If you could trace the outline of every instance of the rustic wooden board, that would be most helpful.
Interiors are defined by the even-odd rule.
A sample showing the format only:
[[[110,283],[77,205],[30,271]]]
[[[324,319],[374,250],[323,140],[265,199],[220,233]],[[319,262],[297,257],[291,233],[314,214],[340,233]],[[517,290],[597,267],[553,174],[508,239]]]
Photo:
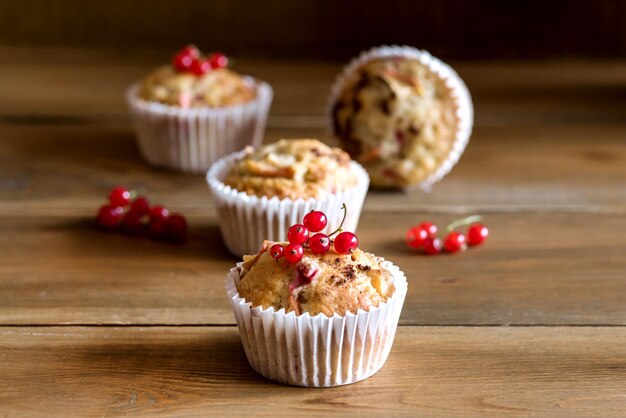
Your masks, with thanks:
[[[276,384],[256,374],[248,365],[235,327],[118,328],[114,327],[53,327],[23,328],[0,328],[0,357],[2,364],[0,383],[0,413],[10,416],[17,411],[24,415],[99,417],[112,415],[191,416],[217,416],[234,415],[257,416],[361,416],[365,415],[456,416],[620,416],[626,408],[624,389],[626,385],[626,328],[500,327],[400,327],[388,361],[379,373],[361,383],[330,389],[304,389]]]
[[[485,246],[454,256],[426,257],[409,251],[402,241],[406,228],[427,218],[445,226],[455,216],[418,213],[372,212],[363,215],[359,229],[361,248],[391,260],[404,270],[410,281],[401,323],[442,325],[457,324],[597,324],[626,325],[626,234],[626,216],[597,214],[487,214],[485,218],[492,235]],[[233,324],[233,318],[223,288],[224,275],[238,261],[226,252],[221,242],[216,219],[212,216],[191,216],[191,239],[186,245],[179,246],[95,231],[88,217],[59,216],[55,217],[5,217],[0,219],[0,324]]]
[[[576,126],[498,127],[477,128],[466,152],[451,174],[435,185],[431,193],[400,193],[370,192],[365,210],[446,211],[494,211],[545,210],[626,211],[626,125]],[[132,132],[126,124],[0,125],[0,213],[23,213],[27,211],[44,214],[54,211],[95,209],[105,198],[110,189],[119,184],[134,188],[142,188],[155,200],[175,207],[204,212],[211,207],[210,196],[203,176],[192,176],[152,169],[144,164],[139,155]],[[274,128],[267,131],[266,141],[273,141],[279,138],[308,137],[329,138],[323,129],[303,128]]]

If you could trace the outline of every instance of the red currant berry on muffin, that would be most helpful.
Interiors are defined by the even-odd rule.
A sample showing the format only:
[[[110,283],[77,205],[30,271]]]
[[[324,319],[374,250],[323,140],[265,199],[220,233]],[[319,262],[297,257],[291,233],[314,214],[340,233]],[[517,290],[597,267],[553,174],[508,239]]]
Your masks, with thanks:
[[[210,63],[212,67],[217,69],[222,68],[226,68],[228,65],[228,59],[223,53],[219,52],[215,52],[211,55],[210,62]]]
[[[199,76],[203,75],[207,73],[212,70],[212,68],[211,64],[208,60],[204,59],[197,59],[192,62],[190,69],[190,70],[194,75]]]
[[[286,246],[284,250],[284,256],[287,261],[291,264],[296,264],[302,259],[303,255],[303,249],[302,245],[298,244],[293,244],[293,243]]]
[[[99,210],[96,221],[98,226],[104,229],[111,230],[116,228],[120,223],[124,215],[124,211],[121,206],[107,205],[103,205]]]
[[[323,230],[327,225],[327,217],[323,212],[319,211],[312,211],[304,216],[303,220],[303,224],[312,232],[318,232]]]
[[[458,232],[451,232],[445,237],[444,246],[446,251],[450,253],[454,253],[465,250],[466,246],[465,237],[464,235]]]
[[[345,232],[338,234],[334,241],[334,247],[337,253],[342,254],[348,254],[358,247],[358,240],[355,234],[351,232]]]
[[[271,256],[275,259],[280,259],[283,255],[284,251],[284,247],[280,244],[275,244],[271,246],[269,251]]]
[[[468,229],[467,234],[467,241],[470,246],[480,245],[488,236],[489,232],[486,226],[479,223],[471,225]]]
[[[145,214],[131,209],[124,216],[121,222],[121,226],[123,231],[129,234],[137,234],[142,231],[143,226],[142,219]]]
[[[288,241],[293,244],[304,244],[308,240],[309,236],[309,232],[307,227],[301,224],[296,224],[292,226],[288,229],[287,237]]]
[[[433,238],[430,238],[426,240],[423,250],[425,254],[430,255],[435,255],[440,253],[442,249],[443,245],[441,239],[437,237]]]
[[[131,204],[130,211],[136,212],[142,215],[147,215],[150,211],[150,204],[148,199],[142,196],[138,196]]]
[[[110,204],[113,206],[125,206],[129,204],[131,198],[131,194],[126,188],[122,187],[115,187],[111,192],[109,198]]]
[[[322,233],[315,233],[309,240],[308,244],[310,249],[313,254],[324,254],[329,250],[330,246],[330,238],[326,234]]]
[[[192,45],[188,45],[176,53],[173,59],[173,65],[176,70],[180,72],[190,71],[193,64],[199,57],[200,54],[198,49]]]
[[[420,226],[416,227],[413,227],[407,231],[405,238],[407,245],[412,248],[419,248],[423,246],[429,238],[429,234],[428,230]]]

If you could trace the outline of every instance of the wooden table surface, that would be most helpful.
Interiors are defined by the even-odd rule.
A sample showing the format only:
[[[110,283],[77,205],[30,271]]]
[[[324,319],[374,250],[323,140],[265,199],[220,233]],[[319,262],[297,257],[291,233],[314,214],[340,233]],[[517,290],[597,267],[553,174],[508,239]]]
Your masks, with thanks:
[[[501,416],[510,415],[576,416],[623,416],[626,412],[626,62],[475,62],[454,64],[474,95],[476,114],[474,134],[460,163],[430,194],[369,192],[359,228],[361,247],[394,261],[407,273],[409,289],[396,340],[386,365],[379,373],[362,383],[331,389],[306,389],[277,385],[255,374],[246,361],[223,287],[224,274],[236,261],[222,246],[215,211],[203,178],[150,169],[140,159],[123,100],[123,89],[164,58],[81,51],[36,52],[0,49],[0,237],[0,416],[98,416],[150,414],[163,416],[244,415],[300,416],[353,415]],[[269,81],[276,91],[265,140],[285,137],[328,137],[323,114],[327,91],[341,63],[265,62],[240,60],[237,69]],[[143,188],[149,197],[189,216],[190,241],[178,246],[98,232],[92,226],[94,212],[114,185]],[[463,215],[482,213],[492,233],[486,245],[455,256],[423,257],[407,250],[402,241],[405,229],[425,218],[443,224]]]

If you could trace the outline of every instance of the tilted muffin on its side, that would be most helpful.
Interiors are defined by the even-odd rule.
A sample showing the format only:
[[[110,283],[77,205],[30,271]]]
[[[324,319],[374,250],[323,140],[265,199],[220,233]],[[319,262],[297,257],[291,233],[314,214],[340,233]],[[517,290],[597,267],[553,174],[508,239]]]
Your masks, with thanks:
[[[180,72],[170,66],[163,66],[151,73],[143,82],[140,92],[140,97],[145,100],[157,102],[173,106],[179,106],[183,108],[218,107],[230,106],[247,103],[255,97],[256,93],[255,85],[238,74],[226,68],[215,69],[200,75],[196,75],[190,72]]]
[[[247,148],[247,153],[231,168],[224,181],[226,185],[251,195],[272,197],[296,199],[318,198],[328,194],[338,192],[354,186],[358,180],[352,169],[350,155],[337,148],[332,148],[315,139],[284,140],[272,144],[264,146],[255,151],[251,148]]]
[[[307,312],[313,316],[321,313],[329,317],[334,314],[345,315],[348,311],[356,314],[359,309],[366,311],[386,301],[395,291],[392,274],[381,266],[381,259],[357,249],[350,255],[341,255],[332,250],[322,255],[314,255],[309,250],[305,250],[303,259],[296,265],[290,264],[283,258],[276,260],[265,250],[254,256],[244,256],[243,268],[238,288],[240,295],[255,306],[272,307],[277,310],[283,308],[288,312],[293,311],[298,315]],[[267,248],[273,243],[266,243],[263,248]]]
[[[417,185],[427,187],[447,173],[459,157],[467,141],[471,127],[471,102],[465,86],[452,69],[426,53],[410,48],[384,48],[374,49],[351,65],[338,80],[333,91],[331,117],[334,132],[350,155],[367,169],[374,186],[392,188],[405,188]],[[429,64],[438,61],[438,69],[446,69],[447,78],[422,61],[419,57],[426,57]]]

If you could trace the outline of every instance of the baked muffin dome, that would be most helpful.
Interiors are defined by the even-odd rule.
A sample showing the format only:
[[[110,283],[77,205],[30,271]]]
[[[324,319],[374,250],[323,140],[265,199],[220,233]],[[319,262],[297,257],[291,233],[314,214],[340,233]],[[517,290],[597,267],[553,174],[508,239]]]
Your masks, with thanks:
[[[282,139],[275,143],[263,146],[256,150],[249,148],[247,154],[233,166],[223,182],[234,189],[251,195],[271,197],[297,199],[318,198],[347,189],[356,185],[357,177],[351,169],[351,160],[348,154],[339,148],[332,148],[315,139],[298,139],[290,140]]]
[[[333,104],[332,119],[335,133],[351,156],[367,169],[373,185],[379,187],[408,187],[424,181],[444,163],[451,153],[456,137],[458,122],[455,102],[445,82],[417,59],[399,56],[391,56],[368,61],[356,69],[346,81]]]
[[[265,309],[271,307],[277,310],[284,308],[286,312],[294,311],[298,315],[307,312],[312,316],[322,313],[329,317],[335,314],[344,315],[348,312],[356,313],[360,309],[366,311],[386,301],[395,291],[392,274],[381,266],[382,259],[357,249],[352,254],[340,255],[332,249],[321,255],[314,255],[306,248],[303,259],[297,264],[290,264],[283,258],[277,260],[272,257],[267,250],[274,242],[265,242],[263,249],[255,256],[244,256],[240,282],[237,287],[239,294],[254,306],[261,306]]]
[[[215,69],[199,76],[189,72],[180,72],[169,66],[162,66],[149,75],[143,82],[139,94],[142,99],[185,108],[210,107],[221,107],[232,106],[246,103],[254,99],[256,94],[254,85],[238,74],[226,68]]]

